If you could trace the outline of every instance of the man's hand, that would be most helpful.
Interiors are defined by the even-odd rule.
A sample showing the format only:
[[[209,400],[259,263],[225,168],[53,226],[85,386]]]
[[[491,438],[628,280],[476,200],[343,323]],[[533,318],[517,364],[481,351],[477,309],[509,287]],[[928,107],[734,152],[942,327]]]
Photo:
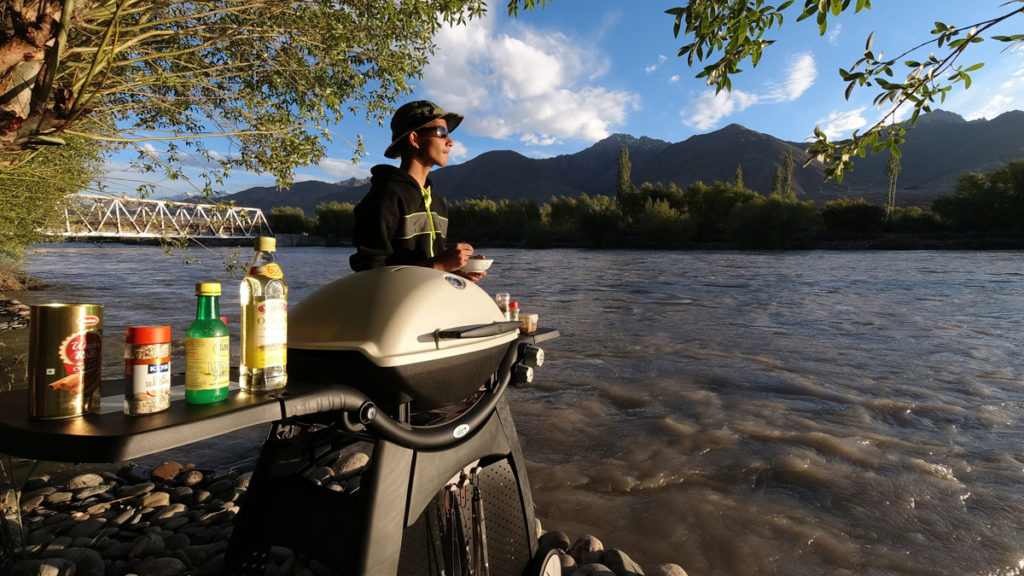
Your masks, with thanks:
[[[470,244],[466,243],[458,243],[453,246],[449,247],[432,261],[432,267],[439,270],[452,272],[462,268],[473,254],[474,250]]]
[[[448,248],[439,256],[433,261],[433,267],[440,270],[452,272],[461,276],[472,282],[476,283],[487,275],[486,271],[475,273],[466,272],[459,270],[472,258],[484,259],[483,255],[473,255],[474,249],[469,243],[459,243]]]

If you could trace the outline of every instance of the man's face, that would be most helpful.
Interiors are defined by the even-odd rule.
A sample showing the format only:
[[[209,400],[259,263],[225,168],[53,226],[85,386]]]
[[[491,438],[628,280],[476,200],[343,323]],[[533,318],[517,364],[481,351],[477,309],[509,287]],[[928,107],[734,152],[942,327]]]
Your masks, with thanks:
[[[449,153],[454,143],[449,135],[439,136],[437,127],[443,128],[443,132],[447,132],[447,124],[443,118],[438,118],[413,133],[413,141],[417,146],[415,155],[421,163],[444,167],[447,163]]]

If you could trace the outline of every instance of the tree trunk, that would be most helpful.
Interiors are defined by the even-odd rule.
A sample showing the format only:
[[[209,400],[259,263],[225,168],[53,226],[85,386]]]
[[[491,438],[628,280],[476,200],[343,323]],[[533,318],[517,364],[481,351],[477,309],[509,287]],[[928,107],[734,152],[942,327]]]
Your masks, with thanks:
[[[67,121],[55,117],[49,98],[33,106],[33,93],[41,88],[48,92],[50,88],[39,85],[44,80],[46,58],[60,58],[59,54],[50,54],[60,27],[61,16],[67,2],[63,0],[6,0],[0,9],[0,98],[0,154],[31,148],[33,137],[62,126]]]

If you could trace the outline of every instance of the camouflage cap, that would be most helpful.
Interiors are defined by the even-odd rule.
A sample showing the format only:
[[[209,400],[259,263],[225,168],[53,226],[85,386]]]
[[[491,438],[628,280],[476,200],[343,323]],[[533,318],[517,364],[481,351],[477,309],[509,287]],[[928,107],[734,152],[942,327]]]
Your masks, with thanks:
[[[383,154],[388,158],[398,158],[400,154],[400,143],[411,133],[438,118],[444,118],[449,132],[454,131],[464,118],[462,114],[449,113],[430,101],[421,100],[407,103],[400,107],[395,113],[390,124],[392,132],[392,141]]]

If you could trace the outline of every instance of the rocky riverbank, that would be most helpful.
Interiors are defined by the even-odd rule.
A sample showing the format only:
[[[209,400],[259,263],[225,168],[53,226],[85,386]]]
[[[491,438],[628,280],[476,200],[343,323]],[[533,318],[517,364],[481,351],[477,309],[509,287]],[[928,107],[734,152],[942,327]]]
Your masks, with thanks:
[[[28,328],[30,308],[26,305],[15,299],[6,298],[0,295],[0,331],[10,330],[24,328]]]
[[[0,507],[3,517],[0,532],[0,574],[4,576],[128,576],[197,576],[223,574],[225,553],[235,517],[243,503],[252,471],[240,470],[219,475],[175,462],[165,462],[153,468],[129,464],[115,471],[87,472],[59,481],[49,476],[30,478],[20,490],[0,485]],[[556,549],[565,573],[577,576],[638,576],[646,572],[621,550],[606,549],[596,537],[586,535],[573,541],[563,532],[549,532],[542,535],[538,544],[542,550]],[[306,474],[308,480],[333,491],[358,492],[361,474],[370,460],[366,449],[337,451]],[[332,570],[316,560],[277,546],[271,552],[264,575],[330,576]],[[675,563],[651,567],[645,574],[656,576],[685,576],[685,571]]]
[[[0,391],[5,391],[10,389],[17,383],[23,382],[27,375],[27,354],[29,331],[29,307],[16,300],[6,298],[0,293]]]

